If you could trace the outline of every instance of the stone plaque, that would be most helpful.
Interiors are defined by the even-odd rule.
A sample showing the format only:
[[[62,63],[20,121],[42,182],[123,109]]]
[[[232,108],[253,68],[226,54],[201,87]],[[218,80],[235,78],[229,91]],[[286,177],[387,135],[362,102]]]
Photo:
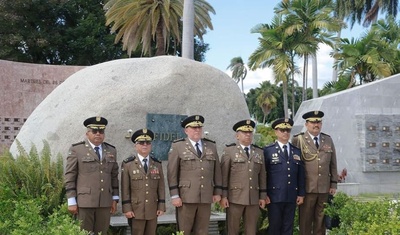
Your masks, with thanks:
[[[187,115],[162,114],[148,113],[146,118],[147,124],[147,128],[154,132],[154,140],[152,146],[152,152],[151,154],[155,157],[160,160],[168,160],[168,154],[172,141],[182,138],[186,137],[184,130],[181,126],[181,121],[187,117]]]

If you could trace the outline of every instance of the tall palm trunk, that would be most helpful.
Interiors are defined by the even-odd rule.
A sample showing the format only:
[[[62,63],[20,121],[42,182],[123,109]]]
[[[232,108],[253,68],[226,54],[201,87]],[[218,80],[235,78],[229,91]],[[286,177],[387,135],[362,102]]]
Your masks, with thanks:
[[[289,117],[288,112],[288,86],[287,77],[283,82],[283,93],[284,109],[284,114],[285,118],[288,118]]]
[[[307,86],[308,70],[308,55],[304,55],[303,73],[303,85],[302,92],[303,90],[302,95],[302,101],[308,100],[307,99]]]
[[[313,54],[311,58],[312,60],[312,73],[313,91],[313,98],[318,98],[318,82],[317,65],[317,58],[316,53],[314,56]]]
[[[161,19],[158,23],[156,30],[156,32],[157,48],[155,56],[165,55],[165,50],[166,52],[165,45],[165,39],[163,33],[163,23]]]
[[[194,59],[194,0],[184,0],[183,18],[183,22],[182,43],[182,56],[183,58]]]

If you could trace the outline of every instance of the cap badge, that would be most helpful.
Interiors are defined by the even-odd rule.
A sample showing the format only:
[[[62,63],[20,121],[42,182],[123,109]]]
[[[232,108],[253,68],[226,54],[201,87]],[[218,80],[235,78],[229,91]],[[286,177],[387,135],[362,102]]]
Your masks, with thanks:
[[[195,118],[195,120],[199,120],[200,119],[199,116],[196,115]]]
[[[147,129],[145,127],[143,130],[143,133],[147,134],[145,133],[147,133]]]
[[[97,116],[96,119],[96,120],[98,123],[101,119],[101,117]]]

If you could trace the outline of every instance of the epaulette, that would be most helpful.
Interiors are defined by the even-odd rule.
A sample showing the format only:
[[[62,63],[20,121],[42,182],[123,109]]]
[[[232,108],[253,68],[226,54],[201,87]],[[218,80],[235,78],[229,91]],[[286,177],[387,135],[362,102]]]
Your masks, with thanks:
[[[296,149],[301,150],[300,148],[292,144],[290,144],[291,148],[292,148]]]
[[[252,144],[253,147],[263,150],[261,149],[264,149],[256,145]]]
[[[331,136],[325,133],[321,132],[320,134],[330,137]]]
[[[186,140],[183,138],[179,139],[177,139],[173,141],[173,143],[180,142]]]
[[[129,157],[123,160],[124,163],[127,163],[133,161],[135,158],[135,156],[130,156],[132,157]]]
[[[80,145],[85,143],[85,141],[83,141],[76,143],[72,144],[72,146],[75,146]]]
[[[232,143],[230,144],[226,144],[226,147],[236,146],[236,143]]]
[[[293,135],[293,137],[299,136],[300,135],[304,135],[304,132],[300,132],[300,133]]]
[[[161,161],[156,158],[157,157],[151,156],[150,157],[151,159],[156,162],[161,163]]]
[[[203,138],[203,140],[208,141],[213,143],[217,143],[215,141],[205,138]]]
[[[104,144],[110,146],[110,147],[114,148],[116,147],[106,142],[104,142]]]

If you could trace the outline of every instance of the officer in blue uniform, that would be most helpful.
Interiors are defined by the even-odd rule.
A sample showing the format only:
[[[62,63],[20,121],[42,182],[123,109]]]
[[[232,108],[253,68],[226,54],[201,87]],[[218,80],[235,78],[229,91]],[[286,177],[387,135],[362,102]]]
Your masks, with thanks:
[[[305,194],[305,177],[304,166],[301,157],[301,150],[289,143],[290,134],[293,123],[292,119],[284,118],[275,120],[272,124],[272,127],[275,131],[277,138],[276,142],[264,148],[264,156],[267,174],[267,197],[266,201],[268,212],[269,225],[268,234],[279,235],[292,235],[296,206],[302,204]]]

